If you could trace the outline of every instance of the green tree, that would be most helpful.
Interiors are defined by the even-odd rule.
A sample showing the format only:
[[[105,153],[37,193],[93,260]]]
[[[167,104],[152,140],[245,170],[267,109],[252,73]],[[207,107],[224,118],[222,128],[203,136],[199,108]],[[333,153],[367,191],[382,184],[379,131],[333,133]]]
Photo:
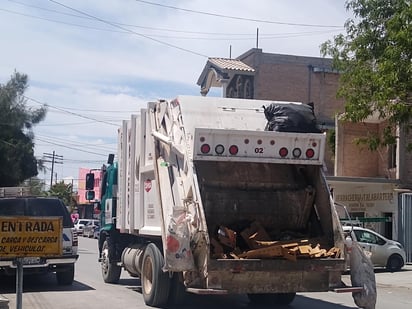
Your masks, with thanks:
[[[34,125],[39,123],[45,118],[46,112],[46,108],[42,107],[37,109],[27,107],[24,93],[28,86],[28,79],[27,75],[15,72],[6,84],[0,84],[0,186],[15,186],[27,179],[38,174],[37,167],[37,161],[34,155],[34,144],[33,140],[34,136],[32,129]]]
[[[74,209],[77,205],[77,203],[73,193],[73,188],[71,184],[67,184],[62,181],[61,182],[54,184],[50,189],[48,193],[49,196],[54,196],[60,198],[64,202],[67,207],[68,205],[70,209]]]
[[[412,112],[412,11],[411,1],[399,0],[348,0],[345,5],[347,10],[353,11],[354,18],[347,20],[345,24],[346,34],[341,34],[322,44],[321,51],[324,56],[332,56],[335,68],[340,71],[341,84],[337,96],[346,99],[344,120],[355,122],[362,122],[370,116],[374,116],[387,121],[382,136],[372,134],[359,140],[369,145],[369,149],[374,150],[383,145],[395,144],[396,140],[396,129],[399,124],[409,131]]]

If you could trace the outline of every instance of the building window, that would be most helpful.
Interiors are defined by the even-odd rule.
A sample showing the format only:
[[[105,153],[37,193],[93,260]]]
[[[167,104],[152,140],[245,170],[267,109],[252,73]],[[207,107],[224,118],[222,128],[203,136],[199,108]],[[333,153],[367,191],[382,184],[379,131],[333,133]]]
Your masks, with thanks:
[[[397,148],[396,144],[393,144],[388,146],[388,167],[389,169],[398,167],[397,166],[396,161],[396,156]]]

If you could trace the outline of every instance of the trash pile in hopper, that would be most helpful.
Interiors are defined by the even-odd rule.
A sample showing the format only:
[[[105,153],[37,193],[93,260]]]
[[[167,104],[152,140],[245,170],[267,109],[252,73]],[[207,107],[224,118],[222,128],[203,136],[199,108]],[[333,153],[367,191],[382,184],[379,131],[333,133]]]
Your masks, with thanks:
[[[333,247],[329,249],[321,248],[321,245],[314,240],[302,239],[276,240],[271,240],[264,228],[257,222],[253,222],[248,228],[244,229],[240,232],[241,239],[243,240],[241,246],[237,240],[238,236],[237,232],[224,226],[220,226],[215,237],[211,237],[211,252],[213,258],[222,259],[261,259],[284,258],[293,261],[302,258],[339,258],[341,253],[339,248]]]

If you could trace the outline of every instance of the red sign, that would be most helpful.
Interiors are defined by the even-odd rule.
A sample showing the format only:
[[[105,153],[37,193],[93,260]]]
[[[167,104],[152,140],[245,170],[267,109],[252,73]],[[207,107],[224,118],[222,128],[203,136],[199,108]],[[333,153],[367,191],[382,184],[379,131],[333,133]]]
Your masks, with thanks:
[[[149,179],[147,179],[144,183],[144,188],[146,192],[149,192],[151,190],[152,186],[152,181]]]

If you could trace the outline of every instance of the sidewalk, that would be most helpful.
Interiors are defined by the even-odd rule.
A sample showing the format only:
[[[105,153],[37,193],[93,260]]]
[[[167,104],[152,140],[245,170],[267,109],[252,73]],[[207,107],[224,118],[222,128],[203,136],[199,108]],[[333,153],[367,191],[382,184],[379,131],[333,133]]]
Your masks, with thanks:
[[[9,300],[2,295],[0,293],[0,309],[9,309]]]

